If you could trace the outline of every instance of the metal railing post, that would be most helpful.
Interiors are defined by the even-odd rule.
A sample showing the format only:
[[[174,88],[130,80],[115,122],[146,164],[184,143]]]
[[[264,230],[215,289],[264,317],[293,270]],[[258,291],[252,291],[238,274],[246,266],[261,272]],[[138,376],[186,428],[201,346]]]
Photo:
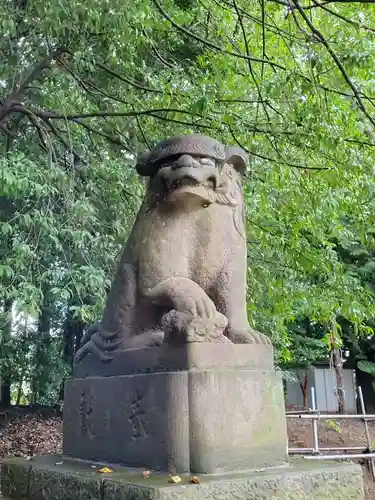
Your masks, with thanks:
[[[318,454],[319,454],[318,433],[318,423],[316,419],[313,419],[312,425],[313,431],[313,453]],[[317,410],[316,399],[315,392],[315,388],[311,386],[311,397],[312,401],[311,402],[312,406],[312,410],[316,412]]]
[[[363,420],[365,428],[366,437],[368,446],[368,450],[371,454],[372,450],[372,447],[369,430],[368,426],[368,422],[364,417]],[[366,415],[366,411],[361,386],[358,386],[358,393],[362,415]],[[373,480],[375,480],[375,471],[374,462],[372,458],[369,461],[370,470],[372,475]]]

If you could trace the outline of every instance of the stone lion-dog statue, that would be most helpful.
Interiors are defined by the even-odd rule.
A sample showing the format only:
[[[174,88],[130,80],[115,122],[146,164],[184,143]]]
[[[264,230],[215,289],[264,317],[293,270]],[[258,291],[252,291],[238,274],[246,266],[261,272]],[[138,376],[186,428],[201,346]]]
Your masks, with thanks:
[[[238,344],[270,344],[269,338],[249,327],[246,308],[247,247],[242,189],[242,179],[248,163],[248,156],[241,148],[225,147],[214,139],[200,135],[187,135],[180,137],[172,137],[160,143],[152,150],[138,156],[136,167],[138,174],[148,178],[147,191],[128,240],[124,248],[109,292],[101,321],[87,329],[75,359],[77,363],[89,352],[102,361],[109,361],[113,351],[158,346],[165,342],[176,346],[188,342],[224,342]]]

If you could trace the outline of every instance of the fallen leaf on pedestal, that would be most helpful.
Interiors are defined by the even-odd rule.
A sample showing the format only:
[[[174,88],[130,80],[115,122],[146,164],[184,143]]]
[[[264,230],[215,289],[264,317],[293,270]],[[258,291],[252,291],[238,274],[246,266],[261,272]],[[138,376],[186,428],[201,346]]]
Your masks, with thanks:
[[[110,473],[114,471],[112,470],[111,469],[107,467],[103,467],[102,469],[98,469],[97,472],[102,473]]]
[[[180,477],[176,475],[175,476],[169,475],[169,477],[168,482],[171,483],[178,483],[182,481],[181,477]]]
[[[196,484],[200,484],[200,480],[199,477],[195,476],[194,476],[190,478],[190,482]]]
[[[143,473],[143,477],[145,478],[149,478],[151,476],[151,472],[149,471],[144,471]]]

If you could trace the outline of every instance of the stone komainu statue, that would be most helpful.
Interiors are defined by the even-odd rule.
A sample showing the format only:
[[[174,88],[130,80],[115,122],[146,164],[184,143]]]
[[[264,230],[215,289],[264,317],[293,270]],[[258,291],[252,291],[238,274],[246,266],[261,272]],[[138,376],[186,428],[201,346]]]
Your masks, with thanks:
[[[271,343],[267,337],[249,327],[246,310],[246,282],[247,256],[242,189],[242,177],[248,162],[247,155],[240,148],[226,147],[213,139],[198,134],[166,139],[150,151],[139,156],[136,167],[138,174],[149,178],[147,192],[128,240],[125,246],[109,293],[101,322],[91,327],[84,336],[81,347],[76,356],[76,362],[89,353],[104,361],[111,359],[111,351],[157,346],[163,343],[177,344],[194,342]]]

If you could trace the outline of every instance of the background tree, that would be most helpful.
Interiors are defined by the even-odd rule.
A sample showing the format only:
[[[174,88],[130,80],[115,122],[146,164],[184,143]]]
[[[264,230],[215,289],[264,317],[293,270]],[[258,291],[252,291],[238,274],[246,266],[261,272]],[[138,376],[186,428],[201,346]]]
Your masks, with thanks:
[[[0,301],[3,314],[13,310],[13,328],[9,331],[9,321],[2,323],[1,368],[4,389],[9,386],[8,364],[10,341],[19,313],[33,319],[38,332],[30,341],[29,366],[39,367],[31,381],[35,401],[42,400],[70,364],[85,325],[99,316],[119,251],[130,227],[143,190],[131,167],[135,155],[167,135],[194,132],[207,133],[224,142],[238,144],[251,154],[252,165],[244,184],[249,240],[248,314],[253,325],[272,336],[279,364],[289,362],[298,345],[290,326],[304,318],[326,326],[326,335],[337,331],[337,318],[345,318],[357,336],[369,335],[368,324],[374,316],[373,286],[343,260],[339,250],[359,244],[371,248],[374,206],[374,102],[371,68],[375,50],[372,2],[273,0],[202,0],[198,2],[169,0],[136,0],[129,5],[117,0],[109,2],[101,0],[53,2],[1,0],[0,75]],[[62,362],[57,374],[42,366],[55,366],[56,355]]]

